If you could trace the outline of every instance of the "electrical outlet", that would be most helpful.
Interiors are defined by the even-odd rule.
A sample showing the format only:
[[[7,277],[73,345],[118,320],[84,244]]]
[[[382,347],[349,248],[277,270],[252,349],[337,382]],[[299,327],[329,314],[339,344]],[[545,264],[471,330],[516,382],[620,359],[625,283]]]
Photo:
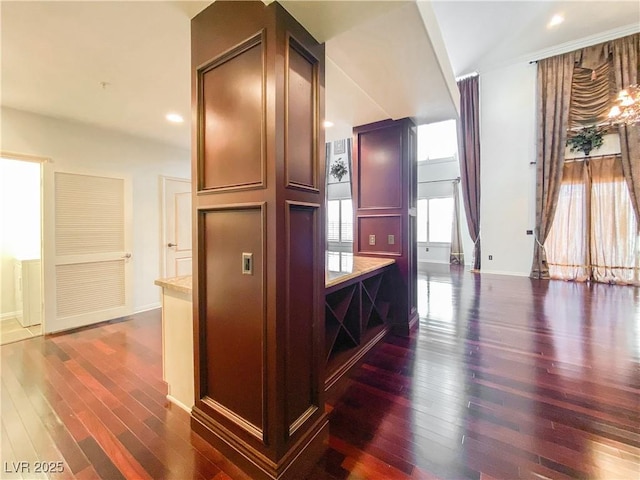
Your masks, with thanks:
[[[488,258],[489,260],[493,260],[493,255],[489,255]]]
[[[395,236],[393,235],[388,235],[388,244],[390,245],[394,245],[395,243]]]
[[[370,244],[372,246],[376,244],[376,235],[372,234],[373,235],[369,235],[369,246]]]
[[[526,234],[529,235],[533,235],[533,230],[526,230]]]
[[[425,250],[427,252],[429,252],[429,247],[426,247]]]

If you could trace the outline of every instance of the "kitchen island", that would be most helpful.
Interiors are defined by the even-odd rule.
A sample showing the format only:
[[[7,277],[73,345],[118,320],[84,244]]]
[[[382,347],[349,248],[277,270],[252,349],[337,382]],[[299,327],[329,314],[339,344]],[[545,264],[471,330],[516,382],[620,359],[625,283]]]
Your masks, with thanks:
[[[345,252],[327,252],[325,274],[325,390],[329,390],[386,334],[389,328],[389,319],[392,314],[392,291],[389,287],[394,263],[394,259],[355,256]],[[156,280],[155,284],[162,287],[163,377],[168,386],[168,399],[189,412],[194,402],[193,316],[191,275]]]

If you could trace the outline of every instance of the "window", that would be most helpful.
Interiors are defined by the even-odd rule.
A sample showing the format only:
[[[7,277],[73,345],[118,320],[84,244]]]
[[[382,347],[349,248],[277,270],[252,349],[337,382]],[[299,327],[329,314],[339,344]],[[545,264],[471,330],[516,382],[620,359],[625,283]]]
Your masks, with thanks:
[[[344,272],[351,273],[353,270],[353,253],[347,252],[335,252],[329,251],[326,253],[327,257],[327,261],[326,265],[328,271],[333,272]]]
[[[417,236],[418,242],[439,243],[450,243],[453,218],[453,208],[454,206],[453,197],[436,198],[419,199],[417,209]]]
[[[640,285],[640,258],[638,254],[640,243],[636,220],[628,187],[622,171],[621,157],[612,155],[596,157],[588,163],[581,161],[565,162],[559,198],[552,226],[544,245],[546,252],[551,277],[565,280],[592,281],[607,283]]]
[[[418,161],[429,161],[441,159],[450,159],[455,157],[457,153],[457,133],[455,120],[448,120],[446,121],[422,125],[418,126]]]
[[[328,225],[327,226],[327,240],[330,242],[353,242],[353,212],[351,199],[345,199],[343,200],[332,200],[328,201],[327,212]]]

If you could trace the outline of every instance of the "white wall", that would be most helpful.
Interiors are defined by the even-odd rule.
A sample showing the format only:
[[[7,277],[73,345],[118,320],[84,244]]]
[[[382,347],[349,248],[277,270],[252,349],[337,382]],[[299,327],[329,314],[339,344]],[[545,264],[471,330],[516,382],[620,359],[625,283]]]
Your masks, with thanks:
[[[530,165],[535,159],[535,100],[536,64],[522,63],[480,74],[481,195],[481,224],[482,272],[529,276],[532,259],[534,236],[525,234],[527,230],[533,230],[535,222],[535,165]],[[489,255],[493,255],[493,260],[488,260]]]
[[[134,312],[160,306],[160,288],[152,283],[160,276],[160,201],[159,176],[163,175],[190,179],[190,150],[162,144],[154,141],[80,123],[47,117],[12,109],[2,108],[1,149],[7,152],[48,157],[54,162],[57,170],[108,175],[131,176],[133,192],[133,258],[134,281],[133,304]]]

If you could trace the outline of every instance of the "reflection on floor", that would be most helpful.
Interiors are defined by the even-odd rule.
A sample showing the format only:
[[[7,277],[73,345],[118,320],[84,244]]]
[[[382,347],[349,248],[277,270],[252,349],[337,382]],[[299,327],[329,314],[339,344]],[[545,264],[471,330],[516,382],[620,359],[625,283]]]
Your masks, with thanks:
[[[7,320],[0,321],[0,345],[16,342],[41,335],[42,333],[41,324],[28,327],[23,327],[16,318],[6,319]]]
[[[436,264],[422,265],[418,277],[419,328],[408,337],[388,336],[365,357],[360,367],[352,372],[338,399],[330,399],[330,449],[312,479],[382,478],[407,479],[568,479],[573,478],[618,479],[637,478],[640,467],[640,410],[640,297],[635,287],[534,280],[524,277],[471,273],[467,268]]]
[[[390,335],[370,351],[326,402],[331,424],[327,451],[307,480],[380,480],[605,479],[637,479],[640,466],[640,296],[636,287],[535,280],[524,277],[470,273],[467,268],[435,266],[419,273],[421,314],[419,327],[407,337]],[[157,478],[251,480],[190,429],[190,415],[166,400],[166,385],[162,380],[162,338],[160,309],[96,327],[14,343],[0,348],[2,396],[0,415],[3,470],[25,459],[45,459],[52,463],[62,462],[64,478]]]

